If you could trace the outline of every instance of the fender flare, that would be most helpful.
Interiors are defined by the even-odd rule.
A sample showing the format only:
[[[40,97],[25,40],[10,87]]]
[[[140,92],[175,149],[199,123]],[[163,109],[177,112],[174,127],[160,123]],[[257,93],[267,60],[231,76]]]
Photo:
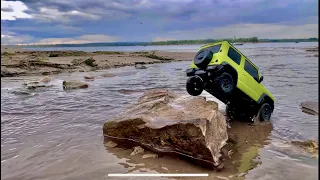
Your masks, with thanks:
[[[266,97],[268,96],[264,93],[263,93],[260,97],[257,102],[259,104],[261,104],[262,100]]]
[[[260,97],[257,102],[259,105],[263,105],[261,104],[263,100],[264,99],[267,97],[268,99],[269,97],[267,94],[263,93]],[[272,104],[270,104],[272,107],[272,113],[274,109],[274,103],[271,98],[270,98],[272,102]]]
[[[227,69],[230,68],[231,70],[232,72],[233,70],[232,74],[233,72],[236,77],[235,81],[236,79],[236,85],[238,82],[238,73],[236,69],[228,63],[227,62],[224,62],[220,64],[223,66],[223,69]]]

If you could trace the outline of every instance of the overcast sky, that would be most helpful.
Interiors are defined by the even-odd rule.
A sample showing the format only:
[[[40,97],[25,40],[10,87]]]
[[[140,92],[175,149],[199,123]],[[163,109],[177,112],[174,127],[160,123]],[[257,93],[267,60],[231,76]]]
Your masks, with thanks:
[[[318,0],[35,0],[7,1],[1,0],[1,44],[37,43],[77,43],[100,42],[155,41],[181,39],[200,39],[211,38],[215,39],[235,37],[249,37],[256,36],[260,38],[301,38],[318,37]]]

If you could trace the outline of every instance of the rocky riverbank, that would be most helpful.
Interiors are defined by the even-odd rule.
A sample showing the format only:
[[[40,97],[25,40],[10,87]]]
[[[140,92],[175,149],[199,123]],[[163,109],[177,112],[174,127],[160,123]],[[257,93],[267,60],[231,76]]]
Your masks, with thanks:
[[[19,49],[1,48],[1,77],[27,76],[30,75],[45,75],[56,74],[66,72],[86,72],[104,69],[114,68],[126,66],[133,66],[139,64],[144,64],[165,63],[175,61],[193,60],[194,53],[184,52],[175,52],[153,51],[131,52],[100,51],[91,52],[77,51],[28,51]]]

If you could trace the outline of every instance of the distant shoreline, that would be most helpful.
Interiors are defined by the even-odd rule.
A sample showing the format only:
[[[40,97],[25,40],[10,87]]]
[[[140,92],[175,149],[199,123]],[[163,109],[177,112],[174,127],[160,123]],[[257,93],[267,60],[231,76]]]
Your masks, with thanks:
[[[174,40],[170,41],[148,42],[120,42],[98,43],[76,44],[59,44],[37,45],[1,45],[4,46],[14,47],[25,48],[36,48],[57,47],[91,47],[124,46],[160,46],[181,45],[201,45],[208,44],[220,41],[223,41],[221,40],[207,39],[203,39],[201,40]],[[318,42],[318,38],[298,39],[268,39],[246,38],[240,38],[238,39],[222,39],[228,41],[232,43],[253,44],[268,43],[289,43],[310,42]]]

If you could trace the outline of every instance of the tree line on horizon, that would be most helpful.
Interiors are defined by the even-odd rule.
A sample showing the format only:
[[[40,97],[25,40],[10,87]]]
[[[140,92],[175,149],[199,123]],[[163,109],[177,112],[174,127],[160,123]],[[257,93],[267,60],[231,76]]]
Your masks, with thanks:
[[[76,44],[58,44],[54,45],[50,44],[46,45],[25,45],[28,47],[77,47],[108,46],[138,46],[159,45],[181,45],[202,44],[206,44],[218,42],[224,40],[228,41],[231,43],[252,43],[273,42],[318,42],[318,38],[293,39],[259,39],[256,37],[248,37],[250,38],[245,38],[213,39],[209,39],[187,40],[171,40],[167,41],[147,42],[118,42],[102,43],[98,43]]]

